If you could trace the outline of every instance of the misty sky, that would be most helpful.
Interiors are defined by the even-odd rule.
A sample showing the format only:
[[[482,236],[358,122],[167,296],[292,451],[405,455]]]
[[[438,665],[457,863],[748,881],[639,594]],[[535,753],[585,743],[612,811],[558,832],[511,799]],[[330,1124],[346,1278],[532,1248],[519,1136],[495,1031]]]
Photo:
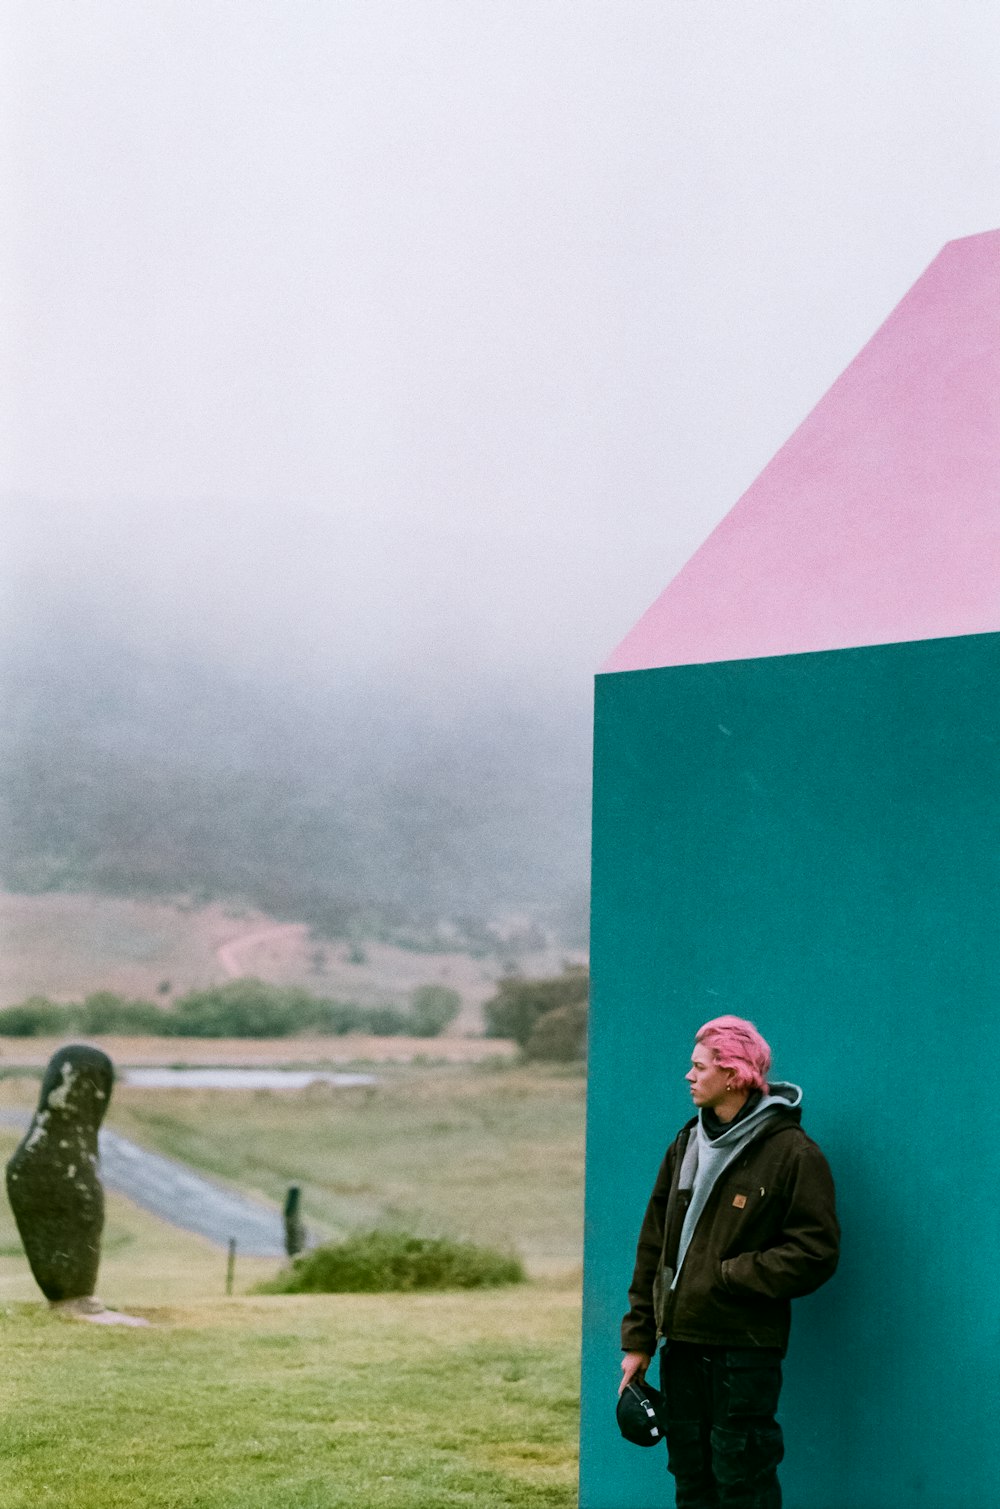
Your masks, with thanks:
[[[483,672],[585,681],[949,238],[1000,226],[1000,9],[994,3],[730,0],[399,0],[3,0],[5,207],[3,254],[3,570],[9,614],[89,600],[87,623],[166,647],[198,645],[244,669],[286,667],[308,680],[341,671]]]

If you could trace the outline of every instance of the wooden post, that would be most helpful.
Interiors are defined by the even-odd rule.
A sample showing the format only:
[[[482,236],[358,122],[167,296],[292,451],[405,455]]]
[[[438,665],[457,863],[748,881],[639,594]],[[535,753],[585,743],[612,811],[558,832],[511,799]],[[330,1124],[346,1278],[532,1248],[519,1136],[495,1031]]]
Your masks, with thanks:
[[[228,1252],[226,1276],[226,1295],[231,1297],[233,1290],[233,1285],[235,1268],[236,1246],[236,1238],[230,1237],[228,1245]]]
[[[288,1257],[292,1259],[303,1250],[306,1244],[306,1232],[301,1216],[301,1195],[300,1186],[294,1184],[289,1186],[286,1197],[283,1214],[285,1233],[285,1246]]]

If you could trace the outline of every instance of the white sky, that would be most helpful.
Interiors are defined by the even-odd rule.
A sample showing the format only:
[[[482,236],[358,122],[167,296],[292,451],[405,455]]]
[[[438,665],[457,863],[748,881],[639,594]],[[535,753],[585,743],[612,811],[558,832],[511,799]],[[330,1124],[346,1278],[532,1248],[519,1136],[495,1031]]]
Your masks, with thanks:
[[[1000,225],[1000,9],[993,0],[838,1],[630,0],[5,0],[1,8],[6,174],[3,255],[3,567],[13,606],[90,592],[97,618],[169,644],[197,643],[247,668],[289,664],[308,679],[351,669],[528,671],[582,685],[947,240]]]

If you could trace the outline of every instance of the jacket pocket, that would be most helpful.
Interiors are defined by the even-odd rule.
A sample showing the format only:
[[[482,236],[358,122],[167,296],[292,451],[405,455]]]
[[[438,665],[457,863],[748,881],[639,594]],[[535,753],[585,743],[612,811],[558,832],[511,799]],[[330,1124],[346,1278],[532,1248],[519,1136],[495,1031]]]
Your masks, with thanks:
[[[775,1473],[784,1455],[782,1434],[778,1425],[761,1425],[742,1430],[714,1427],[711,1432],[712,1467],[718,1485],[724,1490],[743,1490],[739,1501],[756,1504],[765,1502],[756,1495],[773,1483]],[[744,1498],[747,1488],[753,1496]]]

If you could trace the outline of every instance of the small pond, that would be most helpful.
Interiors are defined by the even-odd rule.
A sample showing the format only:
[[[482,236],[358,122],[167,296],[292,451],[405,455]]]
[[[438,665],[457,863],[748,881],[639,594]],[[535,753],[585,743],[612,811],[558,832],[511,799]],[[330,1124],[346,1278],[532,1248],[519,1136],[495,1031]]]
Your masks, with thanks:
[[[227,1090],[300,1090],[315,1082],[341,1087],[370,1086],[378,1083],[376,1076],[370,1074],[332,1071],[242,1068],[125,1068],[118,1077],[125,1085],[150,1089],[185,1088]]]

